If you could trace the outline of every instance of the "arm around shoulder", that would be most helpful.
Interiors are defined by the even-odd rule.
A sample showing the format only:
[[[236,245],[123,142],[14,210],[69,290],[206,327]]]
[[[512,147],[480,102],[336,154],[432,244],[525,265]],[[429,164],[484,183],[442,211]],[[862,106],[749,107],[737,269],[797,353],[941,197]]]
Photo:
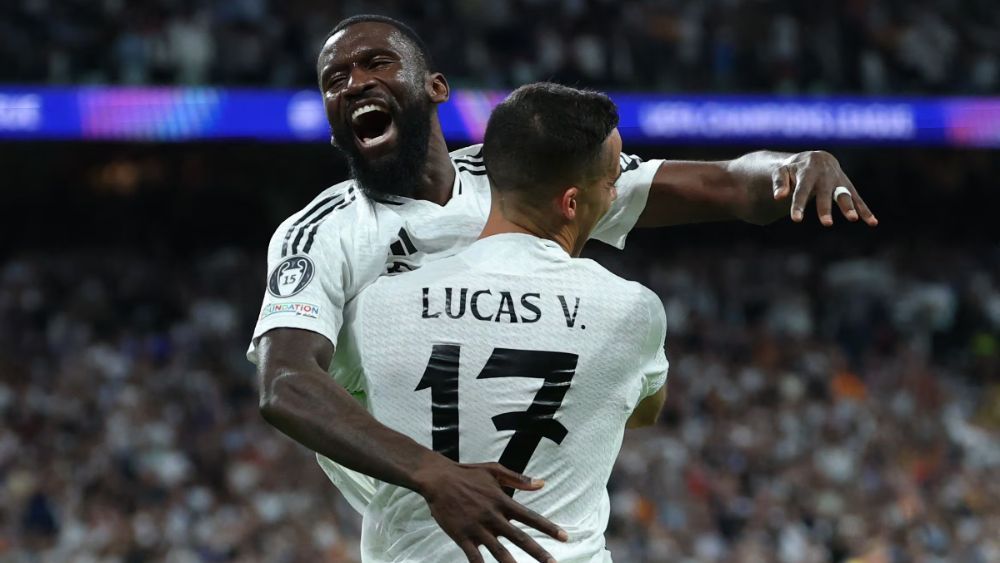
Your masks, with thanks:
[[[445,460],[439,455],[421,446],[408,437],[381,424],[343,387],[325,371],[333,356],[334,346],[322,335],[301,329],[282,328],[269,331],[260,338],[258,370],[260,385],[260,411],[263,418],[274,427],[306,447],[347,467],[378,479],[414,490],[421,489],[417,478],[425,466],[437,466]]]

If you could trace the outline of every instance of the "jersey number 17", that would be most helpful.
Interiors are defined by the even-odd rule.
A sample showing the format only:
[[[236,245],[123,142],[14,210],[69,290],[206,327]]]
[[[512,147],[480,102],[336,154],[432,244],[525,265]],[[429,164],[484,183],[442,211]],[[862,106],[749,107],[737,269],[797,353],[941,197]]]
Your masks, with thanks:
[[[497,431],[512,430],[513,434],[498,462],[512,471],[522,474],[543,437],[560,444],[568,432],[564,425],[554,419],[575,374],[578,356],[572,353],[499,348],[495,348],[476,379],[487,379],[505,377],[521,377],[544,379],[543,383],[526,411],[502,413],[491,418]],[[428,365],[415,391],[431,389],[432,419],[432,441],[433,449],[457,462],[459,458],[459,412],[458,407],[460,346],[452,344],[435,344]],[[513,489],[505,487],[506,494],[513,495]]]

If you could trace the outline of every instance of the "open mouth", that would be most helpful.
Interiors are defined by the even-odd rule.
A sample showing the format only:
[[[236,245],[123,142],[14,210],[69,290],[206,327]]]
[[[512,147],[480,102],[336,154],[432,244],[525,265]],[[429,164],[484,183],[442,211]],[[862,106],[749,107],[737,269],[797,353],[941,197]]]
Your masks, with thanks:
[[[383,106],[372,104],[364,104],[353,110],[351,114],[350,123],[358,144],[363,148],[373,148],[394,138],[395,128],[391,114]]]

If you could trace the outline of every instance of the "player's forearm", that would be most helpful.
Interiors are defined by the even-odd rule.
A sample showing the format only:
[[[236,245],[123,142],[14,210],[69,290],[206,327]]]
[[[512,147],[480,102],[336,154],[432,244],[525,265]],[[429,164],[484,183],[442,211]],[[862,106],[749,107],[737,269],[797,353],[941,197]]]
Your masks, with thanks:
[[[739,190],[745,194],[739,205],[734,208],[734,214],[737,218],[753,224],[762,225],[768,224],[788,215],[789,209],[789,200],[774,200],[774,173],[792,154],[770,151],[756,151],[727,162],[726,166]]]
[[[705,222],[739,220],[761,225],[771,223],[788,213],[788,201],[775,202],[773,195],[772,174],[790,154],[759,150],[729,161],[707,162],[683,161],[665,161],[654,176],[645,208],[637,223],[638,227],[658,227]]]
[[[449,462],[446,458],[422,446],[408,437],[381,424],[369,413],[343,388],[324,374],[289,373],[272,378],[261,399],[261,414],[270,424],[296,441],[344,466],[383,481],[418,491],[421,487],[420,476],[428,474],[428,467]]]

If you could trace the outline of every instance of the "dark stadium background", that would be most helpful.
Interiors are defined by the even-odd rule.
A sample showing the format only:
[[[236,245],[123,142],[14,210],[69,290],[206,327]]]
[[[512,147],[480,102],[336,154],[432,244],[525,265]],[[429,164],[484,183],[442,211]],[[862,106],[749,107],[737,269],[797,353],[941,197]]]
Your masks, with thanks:
[[[833,229],[821,228],[811,206],[804,225],[783,220],[766,227],[729,223],[634,232],[624,253],[594,243],[587,253],[615,272],[648,285],[663,297],[668,313],[669,399],[657,428],[629,433],[610,485],[613,510],[607,538],[616,561],[986,562],[1000,560],[1000,227],[1000,153],[992,149],[833,145],[832,150],[880,220],[876,230],[835,218]],[[272,430],[257,414],[253,368],[243,357],[264,290],[266,241],[279,222],[348,172],[342,158],[323,144],[5,142],[0,151],[0,561],[354,561],[360,520],[339,497],[308,453]],[[626,30],[634,10],[653,9],[667,38],[652,34],[631,46],[637,73],[594,75],[566,67],[552,77],[617,90],[785,93],[995,94],[999,91],[995,68],[1000,46],[984,29],[1000,29],[997,5],[989,2],[820,2],[813,11],[795,2],[498,2],[515,13],[484,30],[474,7],[444,1],[417,8],[402,2],[280,4],[262,0],[209,7],[181,1],[100,10],[78,2],[11,2],[0,9],[0,81],[17,84],[180,83],[191,77],[180,65],[148,62],[144,73],[127,74],[120,59],[122,36],[160,33],[176,20],[205,15],[218,51],[197,79],[223,85],[310,86],[315,46],[307,41],[346,14],[369,10],[403,16],[427,36],[445,24],[462,32],[433,35],[432,48],[446,54],[474,44],[493,57],[483,68],[466,59],[444,63],[454,86],[507,87],[529,73],[523,67],[535,34],[602,37],[603,23]],[[670,34],[687,25],[703,26],[706,38],[734,36],[730,74],[695,69]],[[728,159],[759,146],[625,146],[642,157]],[[753,41],[790,26],[798,30],[801,55],[776,62]],[[942,68],[911,64],[922,52],[906,33],[934,44],[948,56]],[[883,58],[883,82],[875,90],[859,70],[869,50]],[[219,62],[249,45],[259,58],[238,65]],[[839,73],[819,64],[824,49],[840,54]],[[809,36],[822,30],[836,40],[822,50]],[[826,147],[770,145],[766,148],[794,151]],[[241,19],[217,14],[245,10]]]

